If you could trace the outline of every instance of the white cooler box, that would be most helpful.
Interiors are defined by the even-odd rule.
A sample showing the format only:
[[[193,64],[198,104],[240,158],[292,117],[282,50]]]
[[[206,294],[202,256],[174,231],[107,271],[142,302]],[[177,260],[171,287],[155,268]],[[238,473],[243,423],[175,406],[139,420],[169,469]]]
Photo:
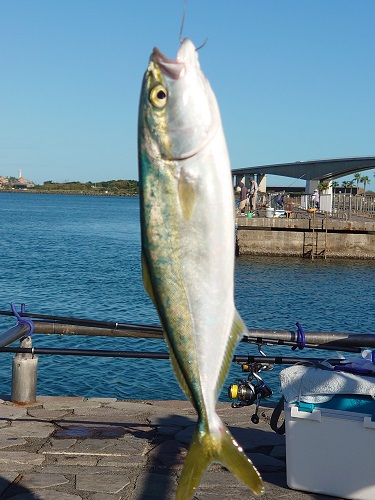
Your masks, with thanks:
[[[365,396],[337,395],[327,403],[321,404],[294,403],[290,404],[285,403],[285,420],[287,483],[290,488],[317,493],[336,496],[347,499],[368,500],[375,500],[375,421],[371,420],[375,417],[375,403],[373,399]]]

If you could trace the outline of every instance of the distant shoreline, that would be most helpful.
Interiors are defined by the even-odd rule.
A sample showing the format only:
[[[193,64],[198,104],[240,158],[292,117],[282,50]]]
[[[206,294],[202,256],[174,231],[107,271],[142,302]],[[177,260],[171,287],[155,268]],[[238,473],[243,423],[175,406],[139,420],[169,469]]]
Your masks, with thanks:
[[[139,197],[139,194],[114,193],[108,192],[96,192],[72,191],[48,190],[16,189],[0,189],[0,193],[25,194],[43,194],[74,195],[88,196],[125,197]]]

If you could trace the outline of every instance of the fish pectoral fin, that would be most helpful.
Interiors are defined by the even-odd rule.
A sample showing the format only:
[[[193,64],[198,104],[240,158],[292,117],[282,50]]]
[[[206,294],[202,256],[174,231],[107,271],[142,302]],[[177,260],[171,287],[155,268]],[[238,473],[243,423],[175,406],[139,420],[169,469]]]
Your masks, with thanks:
[[[182,214],[185,220],[190,220],[192,214],[196,203],[197,194],[195,185],[192,181],[188,179],[181,173],[178,184],[178,198]]]
[[[176,495],[176,500],[188,500],[194,495],[195,491],[198,486],[203,475],[211,463],[216,462],[220,463],[230,471],[256,494],[261,494],[264,490],[263,482],[259,473],[242,449],[236,442],[223,422],[221,422],[220,438],[208,434],[204,434],[196,428],[192,439],[180,478]]]

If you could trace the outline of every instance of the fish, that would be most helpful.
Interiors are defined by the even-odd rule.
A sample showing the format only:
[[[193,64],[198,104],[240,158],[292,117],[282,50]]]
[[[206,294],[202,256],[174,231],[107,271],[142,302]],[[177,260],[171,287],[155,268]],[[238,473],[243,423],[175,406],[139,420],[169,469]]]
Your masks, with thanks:
[[[227,374],[236,344],[247,329],[234,305],[234,194],[229,157],[218,104],[209,82],[201,70],[197,51],[192,41],[186,37],[181,43],[175,60],[169,58],[154,47],[142,84],[139,106],[138,127],[138,152],[142,261],[142,271],[144,286],[157,310],[169,350],[171,361],[177,380],[198,414],[198,419],[177,486],[176,500],[186,500],[193,496],[207,468],[214,462],[220,463],[232,472],[255,493],[263,493],[263,483],[260,475],[220,418],[216,411],[218,396]]]

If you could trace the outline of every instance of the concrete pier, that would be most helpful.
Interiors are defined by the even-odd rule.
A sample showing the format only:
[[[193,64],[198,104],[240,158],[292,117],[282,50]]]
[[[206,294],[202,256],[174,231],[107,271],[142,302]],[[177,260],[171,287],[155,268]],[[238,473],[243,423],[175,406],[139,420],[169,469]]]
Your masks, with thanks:
[[[326,218],[323,214],[316,214],[313,222],[312,216],[300,211],[294,213],[292,218],[267,218],[260,210],[259,215],[251,218],[240,216],[236,217],[237,233],[237,251],[239,255],[245,255],[303,257],[305,248],[305,243],[314,230],[314,238],[318,244],[319,248],[325,248],[325,258],[360,259],[375,259],[375,220],[361,217],[354,217],[350,220],[337,219],[330,217]]]
[[[177,483],[197,417],[192,407],[187,401],[120,401],[110,398],[48,397],[38,396],[36,403],[25,405],[14,404],[5,397],[0,403],[0,499],[29,500],[33,499],[48,500],[173,500]],[[304,499],[327,499],[332,497],[290,490],[286,484],[285,439],[272,431],[268,424],[272,408],[261,408],[259,425],[250,423],[253,407],[232,409],[229,403],[218,403],[218,412],[260,472],[265,482],[266,493],[261,497],[267,500],[285,498],[293,500]],[[194,498],[198,500],[257,498],[230,473],[220,465],[212,465],[204,476]]]

